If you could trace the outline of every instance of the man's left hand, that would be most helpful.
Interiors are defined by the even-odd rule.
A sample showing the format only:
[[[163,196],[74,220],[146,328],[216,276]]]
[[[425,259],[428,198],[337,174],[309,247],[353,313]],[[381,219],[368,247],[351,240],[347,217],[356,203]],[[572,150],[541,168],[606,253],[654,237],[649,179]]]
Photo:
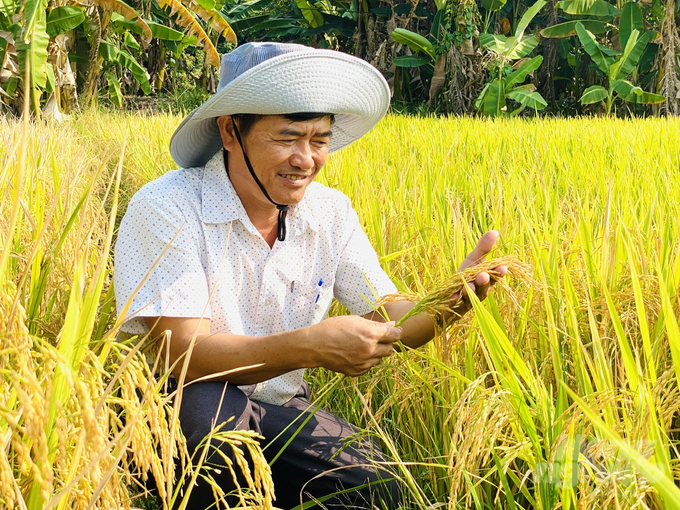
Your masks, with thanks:
[[[474,292],[481,302],[489,295],[491,289],[495,283],[487,272],[480,272],[473,282],[469,282],[462,292],[452,295],[451,308],[458,318],[468,312],[473,307],[467,293]],[[477,265],[484,261],[493,248],[499,236],[499,232],[495,230],[491,230],[482,235],[474,249],[466,258],[457,271],[461,271],[469,267]],[[507,273],[507,266],[500,266],[493,269],[502,277]]]

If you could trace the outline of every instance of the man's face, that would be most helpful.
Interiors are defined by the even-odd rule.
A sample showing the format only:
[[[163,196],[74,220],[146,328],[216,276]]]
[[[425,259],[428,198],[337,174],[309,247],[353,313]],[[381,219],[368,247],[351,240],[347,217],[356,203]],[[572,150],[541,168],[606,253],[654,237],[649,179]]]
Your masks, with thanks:
[[[331,134],[331,122],[329,116],[305,121],[295,122],[278,115],[271,115],[258,120],[243,138],[243,144],[254,171],[274,202],[281,204],[294,205],[301,201],[308,186],[314,179],[326,162],[328,155],[328,146]],[[231,179],[239,196],[244,203],[254,201],[273,207],[263,194],[250,174],[245,164],[242,152],[235,138],[229,117],[222,117],[218,122],[221,130],[231,131],[231,136],[223,134],[224,145],[230,153],[229,171]]]

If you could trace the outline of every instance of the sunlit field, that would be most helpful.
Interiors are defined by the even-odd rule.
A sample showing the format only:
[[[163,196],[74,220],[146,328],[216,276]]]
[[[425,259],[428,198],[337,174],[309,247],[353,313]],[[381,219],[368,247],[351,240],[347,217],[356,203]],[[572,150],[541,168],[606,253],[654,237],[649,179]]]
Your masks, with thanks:
[[[361,141],[332,156],[318,180],[349,195],[384,265],[401,291],[422,296],[451,278],[482,232],[497,228],[502,236],[492,257],[513,255],[531,267],[531,279],[510,279],[488,299],[422,349],[398,353],[358,380],[317,369],[308,375],[317,401],[378,437],[405,492],[405,508],[537,509],[680,508],[678,450],[680,423],[680,292],[680,122],[664,120],[526,120],[428,119],[390,116]],[[0,120],[0,508],[164,508],[185,497],[177,489],[180,477],[204,476],[190,468],[177,420],[177,410],[165,391],[164,356],[150,339],[126,339],[118,335],[111,286],[112,252],[117,226],[131,195],[145,183],[175,166],[166,147],[180,117],[87,113],[69,124],[48,126]],[[272,507],[268,470],[251,435],[217,432],[225,439],[244,442],[256,457],[251,487],[244,487],[242,507]],[[156,495],[138,497],[153,485]]]

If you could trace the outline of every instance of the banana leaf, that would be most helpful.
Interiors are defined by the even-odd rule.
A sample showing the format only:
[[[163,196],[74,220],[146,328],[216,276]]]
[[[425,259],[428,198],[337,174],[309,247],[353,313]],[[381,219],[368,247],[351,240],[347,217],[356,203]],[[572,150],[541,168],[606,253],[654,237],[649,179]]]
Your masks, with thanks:
[[[506,36],[486,33],[484,33],[479,35],[479,42],[482,47],[500,54],[504,54],[506,47],[506,43],[508,39]]]
[[[541,36],[545,38],[564,38],[573,36],[577,34],[576,29],[576,24],[580,22],[587,30],[594,34],[601,34],[615,27],[614,26],[605,22],[594,20],[573,20],[563,23],[562,23],[548,27],[540,31]]]
[[[107,41],[101,41],[99,45],[99,52],[100,56],[105,60],[103,61],[112,62],[110,61],[118,62],[118,48],[114,45]]]
[[[580,99],[581,104],[584,105],[597,103],[605,100],[608,96],[608,91],[601,86],[595,85],[594,86],[588,87]]]
[[[92,0],[95,4],[107,11],[112,12],[112,22],[114,19],[114,11],[117,15],[121,15],[125,20],[134,22],[138,27],[145,39],[151,39],[152,35],[150,29],[145,21],[140,16],[138,12],[130,6],[121,0]]]
[[[619,22],[619,43],[624,49],[633,30],[636,30],[641,33],[644,31],[644,22],[642,12],[638,3],[630,1],[624,5]]]
[[[529,74],[539,68],[543,60],[543,57],[539,55],[522,64],[520,67],[504,78],[505,85],[506,89],[510,89],[515,85],[523,82]]]
[[[138,50],[142,49],[140,45],[137,41],[131,34],[130,32],[126,32],[124,36],[125,45],[129,47]]]
[[[413,68],[418,67],[429,64],[431,65],[431,60],[424,57],[413,55],[405,55],[401,56],[398,56],[393,59],[394,66],[400,67]]]
[[[482,5],[486,10],[490,12],[494,12],[498,11],[504,7],[507,1],[508,0],[482,0]]]
[[[346,37],[351,38],[354,33],[356,26],[356,22],[350,18],[335,15],[327,13],[321,13],[324,21],[323,28],[328,32],[334,29],[342,33]]]
[[[50,37],[55,37],[60,34],[72,30],[81,24],[86,18],[83,8],[74,6],[62,6],[54,8],[50,11],[47,17],[47,22],[46,31]]]
[[[234,31],[239,32],[248,29],[255,28],[259,28],[258,25],[263,22],[270,18],[270,14],[255,15],[257,16],[247,17],[241,18],[237,20],[230,21],[230,24]]]
[[[618,94],[622,97],[628,96],[632,94],[639,95],[643,94],[643,89],[637,86],[626,80],[621,79],[619,80],[614,80],[611,84],[611,88]]]
[[[294,27],[297,20],[293,18],[270,18],[262,22],[257,25],[257,29],[262,30],[276,29],[280,28],[289,27]],[[273,37],[272,34],[267,34],[271,37]]]
[[[589,32],[580,22],[576,24],[576,30],[579,38],[585,50],[590,56],[593,61],[603,73],[608,73],[611,65],[613,64],[614,60],[611,56],[607,55],[606,48],[599,44],[592,33]]]
[[[651,32],[646,32],[638,38],[638,31],[634,29],[630,35],[628,42],[621,57],[611,66],[609,74],[610,80],[614,80],[618,78],[624,78],[631,74],[637,65],[646,47],[651,36]]]
[[[233,22],[249,17],[253,16],[264,7],[270,4],[273,0],[258,0],[239,4],[225,3],[222,9],[222,11],[230,21],[230,25]]]
[[[431,42],[424,37],[414,32],[400,28],[395,28],[391,34],[392,39],[396,42],[408,46],[413,51],[418,51],[423,52],[430,56],[433,60],[436,58],[435,49]]]
[[[505,87],[503,81],[498,79],[495,79],[486,85],[479,99],[479,112],[486,116],[496,117],[501,115],[506,104],[505,93]]]
[[[216,4],[215,0],[195,0],[197,4],[204,8],[204,9],[209,10],[215,9]]]
[[[19,4],[14,0],[0,0],[0,13],[10,19],[16,12]]]
[[[642,92],[641,94],[635,93],[630,94],[623,99],[629,102],[635,104],[659,104],[663,103],[667,99],[663,96],[658,94],[647,92]]]
[[[519,22],[517,26],[514,34],[517,39],[518,43],[522,40],[525,31],[529,24],[542,8],[547,4],[547,0],[537,0],[533,5],[526,10]]]
[[[116,12],[111,12],[111,25],[117,33],[124,33],[124,31],[128,31],[140,35],[144,35],[143,27],[134,20],[127,21],[124,16]]]
[[[18,58],[23,78],[27,65],[30,71],[28,84],[34,110],[39,112],[40,108],[39,100],[42,90],[45,86],[47,77],[45,70],[48,56],[47,49],[49,37],[46,31],[46,16],[47,0],[27,0],[24,5],[24,28],[21,35],[21,40],[17,46]]]
[[[46,79],[45,92],[51,94],[56,88],[56,78],[54,73],[54,69],[52,65],[46,65],[45,68]]]
[[[433,19],[432,26],[430,30],[430,36],[433,40],[438,42],[442,42],[442,36],[444,35],[442,31],[443,26],[444,26],[446,10],[442,9],[437,11]]]
[[[320,27],[323,23],[323,19],[322,15],[317,8],[313,5],[307,0],[295,0],[296,5],[300,10],[302,15],[311,28],[316,28]]]
[[[620,14],[620,10],[613,5],[603,0],[564,0],[557,3],[557,5],[567,14],[574,15],[581,15],[594,16],[602,18],[612,18]]]
[[[506,49],[505,56],[511,60],[517,60],[528,56],[533,50],[537,48],[539,42],[537,37],[533,35],[525,38],[520,41],[516,42],[515,38],[508,38],[506,45]]]
[[[112,100],[116,106],[120,108],[122,107],[123,99],[119,80],[116,76],[109,72],[105,72],[106,76],[109,87],[109,93]]]
[[[506,96],[511,99],[518,102],[528,108],[535,110],[542,110],[547,107],[547,103],[540,93],[524,88],[515,88],[507,93]]]
[[[181,41],[185,35],[181,32],[164,25],[158,23],[152,22],[147,22],[147,23],[151,30],[153,37],[157,39],[168,41]]]
[[[117,60],[122,66],[130,70],[133,76],[141,86],[142,91],[146,94],[150,94],[151,90],[148,76],[145,69],[127,52],[123,50],[119,50]]]

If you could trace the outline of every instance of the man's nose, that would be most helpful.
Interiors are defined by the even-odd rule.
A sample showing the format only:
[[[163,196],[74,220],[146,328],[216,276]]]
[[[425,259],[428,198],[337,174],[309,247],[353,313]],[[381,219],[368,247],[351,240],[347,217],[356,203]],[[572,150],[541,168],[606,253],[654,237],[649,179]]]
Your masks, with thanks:
[[[302,141],[295,145],[296,150],[289,160],[293,166],[306,170],[313,169],[315,165],[315,162],[313,156],[313,152],[310,144]]]

